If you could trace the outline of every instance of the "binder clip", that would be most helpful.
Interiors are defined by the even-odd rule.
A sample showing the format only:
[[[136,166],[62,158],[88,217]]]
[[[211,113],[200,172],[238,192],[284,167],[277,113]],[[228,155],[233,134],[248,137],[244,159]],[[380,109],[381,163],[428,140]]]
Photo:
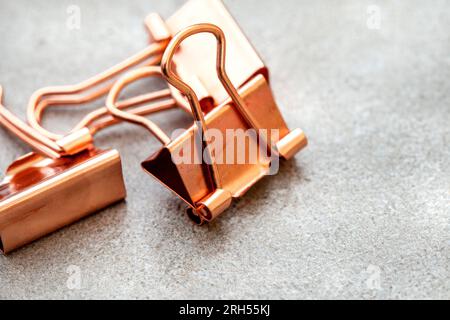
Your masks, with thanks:
[[[62,136],[51,133],[43,128],[41,130],[44,134],[21,121],[1,104],[2,90],[0,86],[0,123],[15,135],[32,147],[35,151],[17,159],[8,168],[4,180],[0,182],[0,251],[7,253],[116,202],[123,200],[126,195],[119,153],[115,150],[100,150],[93,145],[93,135],[101,129],[118,123],[118,121],[109,115],[106,108],[101,108],[90,113],[68,135]],[[157,93],[120,101],[119,108],[131,108],[129,113],[143,115],[175,107],[174,99],[166,99],[158,102],[154,101],[165,95]],[[38,102],[32,97],[30,105]],[[61,97],[57,99],[72,99],[73,97]],[[37,119],[36,124],[40,125]]]
[[[67,135],[53,133],[41,126],[42,113],[49,107],[87,104],[104,96],[109,92],[115,78],[135,67],[159,65],[164,51],[170,38],[164,22],[158,14],[151,14],[144,20],[152,41],[147,47],[118,64],[76,85],[59,86],[42,88],[34,93],[28,102],[27,115],[28,123],[24,123],[10,112],[0,103],[0,123],[26,143],[35,151],[18,159],[7,169],[6,176],[0,184],[0,251],[7,253],[109,205],[126,198],[119,153],[115,150],[100,150],[94,146],[92,137],[100,130],[118,123],[117,118],[113,118],[104,106],[90,113]],[[129,110],[130,114],[144,115],[172,108],[177,105],[170,89],[166,89],[121,101],[119,107]],[[182,97],[178,97],[178,101],[183,101]]]
[[[6,176],[0,185],[0,251],[7,253],[40,237],[124,198],[125,194],[119,154],[114,150],[100,150],[94,147],[92,137],[97,131],[117,123],[117,118],[111,117],[105,107],[97,109],[86,116],[68,135],[56,134],[44,128],[41,124],[42,113],[49,107],[54,106],[80,105],[91,102],[105,96],[109,91],[116,77],[136,67],[159,65],[164,51],[171,36],[160,16],[156,14],[151,14],[144,20],[153,42],[147,47],[120,63],[95,76],[75,85],[43,88],[35,92],[30,99],[27,111],[28,124],[23,122],[12,114],[0,103],[0,123],[10,131],[32,147],[35,151],[16,160],[7,170]],[[179,105],[187,111],[189,107],[184,99],[175,89],[165,89],[119,102],[119,107],[129,109],[130,114],[143,115],[160,111]]]
[[[272,162],[280,157],[288,160],[307,145],[307,139],[301,129],[289,130],[277,106],[267,81],[267,69],[260,67],[250,72],[245,67],[240,75],[238,67],[231,68],[233,79],[228,74],[228,66],[235,63],[239,66],[260,66],[260,61],[247,42],[241,47],[237,44],[245,41],[240,32],[233,37],[240,40],[231,47],[236,49],[234,59],[227,65],[226,58],[228,48],[224,31],[215,24],[203,23],[186,27],[173,36],[164,53],[160,70],[156,67],[142,68],[129,73],[117,81],[111,89],[106,105],[112,115],[117,118],[144,126],[158,138],[164,146],[161,150],[142,163],[142,168],[171,190],[188,205],[187,214],[198,224],[210,222],[230,207],[233,199],[241,197],[258,181],[270,173]],[[151,121],[118,109],[116,103],[121,90],[130,83],[140,78],[160,75],[161,71],[169,84],[181,92],[188,102],[196,123],[184,133],[172,140]],[[237,156],[234,143],[225,143],[218,147],[211,148],[210,131],[214,130],[224,137],[228,130],[245,131],[250,129],[267,132],[250,138],[243,151],[245,157],[251,156],[249,150],[265,150],[269,152],[258,152],[255,162],[233,163]],[[212,58],[191,59],[194,52],[200,55],[204,46],[196,47],[200,42],[191,41],[186,46],[182,45],[185,40],[197,34],[214,36],[217,44],[217,53]],[[196,91],[199,83],[203,84],[205,96],[214,97],[214,108],[204,108]],[[195,0],[188,3],[187,8],[200,4],[220,5],[218,1]],[[232,21],[225,11],[219,11],[223,14],[217,16],[218,21]],[[239,48],[247,48],[250,54],[243,54],[244,62],[239,62]],[[187,162],[179,161],[186,152],[192,151],[192,145],[194,150]],[[213,60],[215,65],[210,71],[204,66],[210,64]],[[221,163],[220,158],[232,159],[231,163]],[[222,85],[222,89],[212,84],[214,79]],[[194,86],[186,83],[194,78]],[[236,89],[236,82],[243,84]],[[183,70],[184,79],[180,74],[179,70]],[[217,80],[213,74],[217,70]],[[224,97],[223,90],[229,97]]]

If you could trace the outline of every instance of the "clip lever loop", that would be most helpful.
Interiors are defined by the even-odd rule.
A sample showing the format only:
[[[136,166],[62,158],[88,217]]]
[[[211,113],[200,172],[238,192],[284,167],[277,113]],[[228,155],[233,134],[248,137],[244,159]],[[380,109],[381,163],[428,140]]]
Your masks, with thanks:
[[[146,66],[148,67],[143,67],[128,73],[114,84],[107,98],[106,105],[109,112],[115,117],[144,127],[150,131],[164,145],[170,143],[170,138],[153,122],[141,116],[136,115],[120,110],[116,104],[116,100],[117,100],[121,90],[127,85],[137,80],[145,77],[149,77],[157,75],[161,76],[160,68],[155,66]]]
[[[18,118],[8,110],[5,107],[2,103],[3,94],[3,90],[0,85],[0,123],[17,136],[32,147],[34,149],[44,155],[56,159],[61,157],[62,149],[57,143],[47,137],[42,135],[37,131],[32,128]]]
[[[31,97],[28,104],[27,116],[30,126],[43,135],[55,140],[62,139],[62,135],[55,134],[43,128],[40,122],[43,112],[48,106],[66,104],[64,105],[83,104],[92,101],[107,94],[111,88],[112,84],[104,84],[105,83],[124,71],[148,59],[147,65],[154,65],[158,64],[161,58],[161,54],[165,47],[165,43],[157,43],[152,44],[140,52],[120,63],[103,72],[80,83],[75,85],[51,87],[43,88],[35,92]],[[82,95],[80,94],[100,85],[104,85],[95,91]],[[162,92],[161,95],[167,95],[167,92]],[[78,124],[75,128],[79,128]]]
[[[225,71],[226,39],[221,29],[214,25],[210,24],[196,24],[181,31],[174,36],[167,47],[162,59],[161,66],[162,72],[169,83],[186,96],[190,104],[195,121],[198,125],[198,129],[202,132],[203,137],[207,137],[207,127],[197,94],[188,84],[181,80],[179,76],[173,71],[173,65],[172,61],[174,55],[181,44],[186,38],[199,33],[211,33],[217,38],[217,71],[220,76],[220,79],[228,91],[228,88],[232,86]],[[208,150],[208,154],[210,158],[211,177],[216,189],[221,189],[222,185],[217,165],[212,159],[212,155],[206,143],[205,142],[203,148]]]
[[[183,93],[187,98],[190,103],[194,117],[199,128],[206,137],[207,127],[206,122],[197,95],[192,88],[179,77],[173,69],[173,65],[172,61],[175,54],[183,41],[191,36],[202,33],[209,33],[215,36],[217,43],[216,69],[218,77],[220,81],[230,97],[238,111],[244,118],[248,125],[253,128],[259,128],[259,125],[247,111],[244,101],[231,81],[226,71],[226,39],[223,31],[216,25],[204,23],[206,24],[198,24],[190,26],[176,34],[168,45],[163,55],[161,64],[163,73],[169,83]],[[211,160],[211,173],[214,184],[217,189],[221,189],[220,175],[216,163]],[[275,149],[270,144],[266,142],[271,151]],[[209,156],[212,158],[211,152],[208,152]]]

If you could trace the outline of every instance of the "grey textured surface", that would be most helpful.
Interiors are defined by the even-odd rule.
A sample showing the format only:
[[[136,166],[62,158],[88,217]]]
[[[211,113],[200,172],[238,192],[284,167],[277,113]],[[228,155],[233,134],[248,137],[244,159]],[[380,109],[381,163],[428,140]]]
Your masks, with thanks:
[[[184,216],[182,203],[140,170],[140,162],[160,146],[144,131],[128,125],[102,133],[97,141],[103,147],[116,147],[122,152],[128,192],[127,200],[0,259],[0,298],[285,298],[450,298],[449,262],[450,178],[450,7],[449,1],[296,1],[227,0],[226,4],[271,69],[273,87],[280,106],[290,126],[303,128],[309,136],[310,146],[292,161],[282,164],[280,175],[263,180],[214,224],[197,228]],[[147,12],[156,11],[167,17],[184,1],[12,1],[0,0],[0,83],[4,86],[6,105],[23,117],[27,100],[33,91],[45,85],[75,83],[104,69],[144,47],[147,37],[141,23]],[[2,172],[10,162],[29,149],[5,131],[0,129],[0,164]],[[46,124],[63,132],[87,111],[51,110]],[[67,7],[72,4],[79,5],[82,13],[81,30],[70,30],[66,27]],[[381,9],[380,30],[367,28],[367,7],[374,4]],[[80,288],[70,289],[71,265],[80,268]],[[170,115],[175,126],[184,126],[191,120],[180,112],[174,110]]]

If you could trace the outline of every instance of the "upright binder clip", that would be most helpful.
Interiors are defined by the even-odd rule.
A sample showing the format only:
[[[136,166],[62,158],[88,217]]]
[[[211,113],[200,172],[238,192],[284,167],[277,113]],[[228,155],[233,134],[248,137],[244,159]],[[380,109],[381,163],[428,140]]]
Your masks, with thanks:
[[[281,115],[264,74],[254,73],[238,90],[227,72],[226,53],[228,48],[224,32],[216,25],[203,23],[188,27],[175,34],[168,45],[162,59],[162,72],[168,82],[185,96],[191,108],[196,124],[172,141],[152,122],[118,109],[115,104],[120,92],[127,84],[141,78],[161,74],[157,67],[147,67],[136,70],[126,75],[115,83],[110,92],[106,104],[111,114],[120,119],[142,125],[151,131],[165,145],[160,151],[142,163],[143,170],[151,174],[188,204],[188,214],[198,224],[212,221],[230,206],[233,198],[241,197],[258,181],[269,173],[273,160],[279,157],[289,159],[307,145],[307,139],[300,129],[290,131]],[[185,54],[195,52],[199,53],[203,46],[196,52],[192,41],[185,47],[180,44],[190,36],[207,33],[215,37],[217,45],[217,53],[214,58],[216,66],[207,74],[202,61],[192,62]],[[211,140],[211,130],[215,130],[214,138],[226,136],[228,130],[235,132],[245,132],[253,128],[259,133],[244,143],[243,154],[239,155],[235,143],[213,144]],[[204,109],[196,92],[186,81],[203,78],[201,82],[205,83],[206,95],[213,96],[215,101],[225,100],[210,109]],[[219,81],[229,98],[222,98],[221,90],[207,85],[216,78],[212,73],[215,68]],[[236,158],[242,156],[247,159],[252,157],[252,149],[257,151],[254,161],[235,162]],[[191,70],[183,75],[189,80],[182,79],[177,70]],[[218,1],[204,1],[198,0],[190,3],[207,3],[218,4]],[[233,68],[234,79],[239,78],[239,69]],[[231,63],[237,62],[240,56],[235,56]],[[205,65],[212,60],[205,58]],[[226,158],[232,161],[222,162]],[[247,78],[246,74],[239,79]],[[252,47],[247,43],[246,48]],[[192,154],[186,156],[192,150]]]
[[[42,128],[46,135],[24,123],[5,108],[1,103],[2,91],[0,86],[0,123],[10,131],[32,147],[35,151],[16,160],[7,170],[6,177],[0,183],[0,251],[7,253],[92,213],[125,198],[126,193],[122,173],[121,160],[117,150],[100,150],[93,145],[93,135],[101,129],[115,124],[119,122],[108,114],[106,108],[95,110],[84,118],[71,133],[65,136],[56,135]],[[157,93],[120,101],[119,108],[132,108],[129,112],[142,115],[174,107],[176,102],[171,98],[149,104],[141,105],[155,100],[163,95]]]

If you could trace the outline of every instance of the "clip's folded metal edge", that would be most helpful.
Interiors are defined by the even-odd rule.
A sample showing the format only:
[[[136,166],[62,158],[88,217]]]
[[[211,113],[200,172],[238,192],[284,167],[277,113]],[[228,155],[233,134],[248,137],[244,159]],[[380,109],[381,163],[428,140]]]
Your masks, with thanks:
[[[9,174],[5,179],[5,183],[0,184],[0,250],[5,254],[76,221],[107,206],[122,200],[126,197],[126,192],[122,172],[121,161],[119,154],[116,150],[101,151],[96,149],[90,149],[69,157],[64,157],[57,159],[51,159],[32,153],[20,160],[17,166],[12,166]]]

